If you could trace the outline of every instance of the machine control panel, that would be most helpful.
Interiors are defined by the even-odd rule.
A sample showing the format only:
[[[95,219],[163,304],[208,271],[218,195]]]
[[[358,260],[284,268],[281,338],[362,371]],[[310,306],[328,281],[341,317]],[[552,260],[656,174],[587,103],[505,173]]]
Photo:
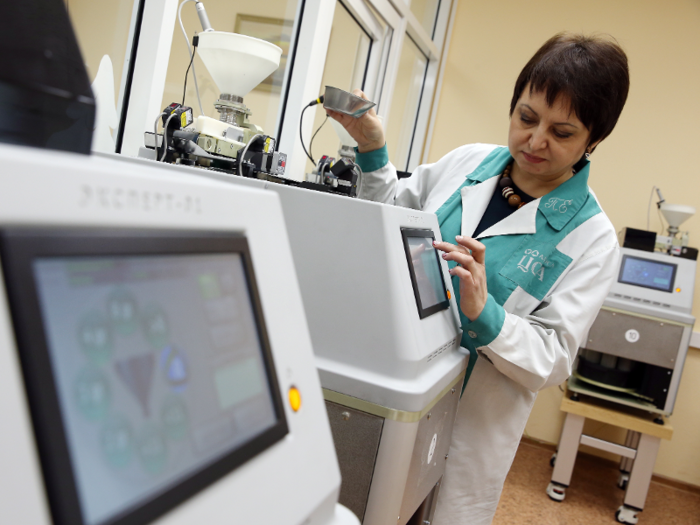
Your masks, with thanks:
[[[432,230],[424,229],[402,228],[401,230],[414,292],[418,309],[419,317],[422,319],[445,309],[449,308],[449,300],[448,291],[444,281],[438,253],[433,246],[435,236]]]
[[[195,234],[188,232],[147,235],[114,234],[109,231],[19,229],[3,231],[1,241],[5,276],[20,342],[26,383],[31,396],[34,421],[54,515],[60,522],[82,524],[122,523],[117,517],[129,515],[129,523],[145,523],[179,503],[181,496],[192,496],[283,438],[289,433],[255,284],[246,237],[235,234]]]
[[[650,260],[650,259],[625,254],[622,259],[618,281],[619,282],[636,286],[672,293],[675,281],[675,277],[678,266],[676,264]]]
[[[676,257],[663,253],[645,251],[622,247],[618,277],[611,288],[608,299],[622,304],[609,304],[617,308],[624,304],[651,309],[647,312],[638,312],[650,315],[664,315],[660,312],[671,310],[683,315],[691,315],[697,264],[695,260]]]

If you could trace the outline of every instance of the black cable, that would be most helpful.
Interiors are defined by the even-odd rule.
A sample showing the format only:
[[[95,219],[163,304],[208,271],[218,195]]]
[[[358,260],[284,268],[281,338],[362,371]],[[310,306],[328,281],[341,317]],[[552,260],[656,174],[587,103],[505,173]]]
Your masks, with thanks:
[[[300,118],[299,131],[301,144],[304,151],[309,159],[315,167],[316,162],[307,150],[304,144],[302,128],[304,113],[308,108],[318,104],[322,104],[325,97],[322,95],[305,106],[302,111]],[[313,142],[313,136],[312,139]]]
[[[304,112],[311,106],[307,105],[302,111],[300,119],[299,131],[300,135],[300,139],[302,147],[305,153],[315,167],[316,163],[312,157],[306,149],[305,145],[304,145],[302,128]]]
[[[309,151],[311,155],[312,153],[312,148],[313,142],[316,136],[327,121],[328,119],[328,115],[326,115],[325,119],[316,131],[312,137],[311,142],[310,140]]]
[[[185,100],[187,80],[189,72],[194,60],[196,54],[196,50],[198,45],[198,37],[196,34],[193,39],[193,52],[187,69],[185,74],[183,91],[182,104],[183,107],[185,104]]]

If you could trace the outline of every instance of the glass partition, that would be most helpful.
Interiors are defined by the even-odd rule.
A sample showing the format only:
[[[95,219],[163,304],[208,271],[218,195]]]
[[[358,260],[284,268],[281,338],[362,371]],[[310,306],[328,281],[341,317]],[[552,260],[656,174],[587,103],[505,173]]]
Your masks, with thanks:
[[[251,111],[250,122],[263,128],[266,134],[276,136],[284,81],[289,71],[288,57],[293,34],[293,28],[299,0],[271,0],[264,2],[232,2],[228,0],[206,0],[206,12],[214,30],[239,33],[268,41],[282,48],[283,52],[279,69],[244,97],[244,103]],[[184,35],[176,18],[161,108],[164,108],[173,102],[182,103],[185,75],[190,59]],[[195,55],[194,63],[202,109],[201,113],[218,120],[219,116],[213,105],[221,93],[201,60]],[[193,2],[183,5],[181,10],[182,20],[190,46],[194,34],[203,31]],[[185,105],[192,107],[195,116],[200,114],[193,75],[190,70],[184,95]]]
[[[435,23],[440,4],[440,0],[410,0],[410,9],[426,32],[431,38],[435,38],[434,31]]]
[[[113,153],[115,149],[115,140],[119,124],[124,87],[126,82],[127,56],[131,49],[133,12],[138,5],[138,0],[103,0],[99,2],[92,0],[64,0],[79,44],[97,102],[96,119],[92,150]]]
[[[426,71],[428,64],[428,59],[408,35],[405,36],[401,52],[396,81],[392,99],[389,119],[385,127],[387,145],[390,161],[400,170],[406,170],[414,136],[416,119],[420,105]]]
[[[366,70],[370,55],[372,40],[362,27],[342,3],[337,2],[331,29],[330,40],[321,84],[319,88],[319,95],[324,93],[326,86],[331,86],[350,91],[356,88],[363,88]],[[316,112],[312,128],[312,134],[318,132],[314,139],[310,153],[317,162],[321,156],[326,155],[337,158],[337,152],[340,146],[340,141],[329,121],[324,123],[326,116],[325,111],[319,107]],[[304,137],[304,142],[309,150],[312,136]],[[311,162],[307,161],[306,172],[311,172],[314,167]]]
[[[395,34],[394,28],[385,20],[370,1],[365,0],[364,3],[380,28],[379,38],[375,39],[372,46],[376,48],[378,59],[374,64],[374,69],[368,72],[368,76],[373,81],[374,93],[371,98],[377,105],[376,110],[378,114],[383,114],[383,101],[382,94],[386,77],[388,63],[392,40]],[[398,25],[398,20],[394,19],[394,24]],[[367,86],[365,86],[365,92],[369,91]],[[393,14],[396,14],[392,7]]]

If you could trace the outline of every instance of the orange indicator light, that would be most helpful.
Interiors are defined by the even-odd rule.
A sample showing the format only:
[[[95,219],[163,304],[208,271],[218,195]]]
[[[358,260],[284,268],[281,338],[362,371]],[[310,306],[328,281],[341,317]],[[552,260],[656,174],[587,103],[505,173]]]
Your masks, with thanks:
[[[676,291],[678,293],[682,292],[681,291],[681,288],[676,288],[675,292]]]
[[[451,298],[451,293],[448,289],[447,292],[447,297],[449,301]]]
[[[301,405],[301,396],[299,390],[295,387],[291,387],[289,390],[289,402],[291,407],[294,412],[296,412],[300,409]]]

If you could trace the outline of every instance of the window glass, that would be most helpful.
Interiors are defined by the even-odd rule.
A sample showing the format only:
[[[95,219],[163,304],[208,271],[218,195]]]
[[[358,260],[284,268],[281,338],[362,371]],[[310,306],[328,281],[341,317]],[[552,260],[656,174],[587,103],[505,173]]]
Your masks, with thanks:
[[[251,112],[250,122],[262,128],[266,134],[276,136],[283,82],[288,71],[288,56],[293,35],[293,27],[299,0],[271,0],[264,2],[232,2],[228,0],[207,0],[205,4],[207,14],[214,30],[237,33],[262,39],[281,47],[283,51],[279,69],[244,97],[244,103]],[[176,18],[164,92],[162,102],[162,109],[174,102],[182,103],[185,74],[190,58],[179,22]],[[221,93],[201,60],[196,55],[194,61],[203,114],[218,120],[220,116],[213,105]],[[203,31],[193,1],[181,7],[182,21],[190,44],[195,33]],[[188,75],[185,97],[185,105],[192,107],[195,116],[200,114],[192,71]]]
[[[377,48],[376,52],[380,54],[380,59],[376,61],[376,67],[374,71],[368,71],[368,76],[371,76],[374,82],[374,95],[371,99],[377,104],[376,111],[382,113],[382,92],[386,75],[386,69],[391,49],[391,43],[394,33],[393,29],[382,17],[375,8],[369,1],[365,0],[365,4],[368,8],[381,28],[381,35],[380,39],[373,42],[373,47]],[[365,92],[368,91],[366,86]]]
[[[323,94],[327,85],[350,91],[356,88],[362,88],[372,43],[371,39],[343,5],[340,1],[336,6],[322,81],[319,90],[319,94]],[[323,125],[313,141],[313,150],[310,152],[317,162],[321,156],[326,155],[337,158],[340,141],[330,122],[324,123],[326,115],[324,110],[318,106],[312,128],[312,135]],[[308,149],[312,136],[306,136],[302,138]],[[307,161],[307,173],[312,171],[314,167],[310,161]]]
[[[428,61],[426,57],[408,35],[405,36],[401,52],[397,77],[393,94],[389,116],[385,131],[388,151],[391,162],[400,170],[406,170],[414,133]]]
[[[427,33],[432,38],[434,38],[434,29],[436,17],[439,8],[440,0],[410,0],[410,7],[411,10]]]
[[[84,59],[93,91],[97,101],[96,123],[92,150],[114,153],[115,149],[115,141],[121,109],[121,98],[126,78],[125,69],[126,55],[130,49],[130,34],[132,15],[139,0],[103,0],[99,2],[92,0],[64,0]]]

